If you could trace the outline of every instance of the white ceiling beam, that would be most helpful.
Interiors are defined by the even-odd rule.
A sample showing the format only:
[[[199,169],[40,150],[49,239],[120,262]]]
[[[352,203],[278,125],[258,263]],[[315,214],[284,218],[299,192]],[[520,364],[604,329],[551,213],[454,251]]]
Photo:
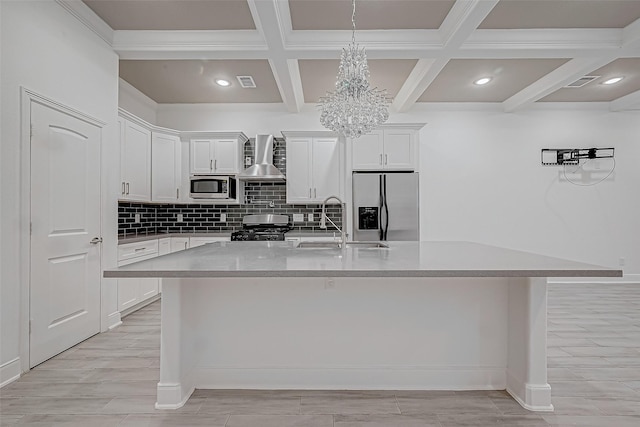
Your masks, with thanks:
[[[443,46],[456,49],[464,43],[497,4],[500,0],[457,0],[453,6],[440,27],[439,32]]]
[[[291,21],[288,3],[275,0],[248,0],[249,5],[257,30],[263,37],[269,50],[269,62],[283,101],[289,112],[299,112],[304,103],[303,90],[297,59],[288,59],[285,53],[285,38],[291,27]],[[287,3],[285,8],[283,3]]]
[[[57,3],[102,39],[108,44],[111,45],[113,41],[114,34],[114,30],[108,25],[90,8],[83,1],[61,0],[56,0]]]
[[[498,0],[457,0],[439,29],[443,51],[456,51],[468,37],[472,34],[498,2]],[[420,59],[399,91],[392,104],[392,109],[399,112],[406,112],[414,105],[417,100],[432,83],[450,60],[446,56],[435,59]]]
[[[565,57],[592,56],[621,48],[623,33],[621,29],[543,29],[503,30],[483,29],[475,31],[460,47],[464,55],[475,51],[480,57],[487,57],[499,52],[503,52],[515,58],[526,57],[559,57],[558,52]]]
[[[392,110],[398,112],[405,112],[413,106],[417,100],[438,75],[448,62],[448,59],[439,58],[437,59],[420,59],[414,67],[407,79],[395,97],[391,105]]]
[[[264,58],[268,56],[268,47],[261,35],[255,30],[213,31],[157,31],[145,30],[129,31],[122,30],[115,31],[112,46],[122,59],[223,59],[254,58],[258,56]]]
[[[510,113],[533,103],[547,95],[569,84],[612,61],[614,57],[608,57],[590,58],[576,58],[572,59],[512,96],[503,102],[503,110]]]
[[[640,47],[640,19],[637,20],[630,24],[622,30],[622,46],[631,46]]]
[[[616,112],[620,111],[631,110],[640,110],[640,90],[639,90],[610,102],[610,111]]]

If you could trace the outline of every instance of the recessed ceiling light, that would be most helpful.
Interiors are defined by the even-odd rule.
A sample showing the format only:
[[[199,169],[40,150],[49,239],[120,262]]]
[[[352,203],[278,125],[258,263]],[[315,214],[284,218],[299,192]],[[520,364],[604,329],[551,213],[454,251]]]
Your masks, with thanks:
[[[614,84],[619,82],[624,78],[622,77],[613,77],[615,78],[611,78],[603,82],[603,84],[608,85]]]
[[[475,81],[474,80],[474,84],[479,85],[484,85],[490,82],[493,79],[490,77],[483,77],[485,78],[481,78]]]
[[[228,80],[222,79],[216,79],[215,82],[220,86],[225,87],[230,86],[230,82]]]

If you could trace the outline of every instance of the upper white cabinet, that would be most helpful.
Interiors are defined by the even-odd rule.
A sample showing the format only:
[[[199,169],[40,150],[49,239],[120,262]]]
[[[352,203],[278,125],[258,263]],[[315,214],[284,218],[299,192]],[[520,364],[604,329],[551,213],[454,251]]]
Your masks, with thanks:
[[[152,201],[157,202],[178,202],[181,198],[180,189],[182,185],[181,166],[181,142],[177,132],[167,131],[152,131],[151,153],[152,163],[151,173],[152,179]]]
[[[368,134],[352,140],[352,170],[416,170],[416,130],[409,128],[392,127],[379,129]]]
[[[287,198],[287,203],[299,203],[322,202],[326,197],[334,195],[342,198],[342,169],[341,164],[342,160],[340,139],[333,134],[326,132],[282,132],[286,140],[287,174],[286,186]]]
[[[121,177],[120,200],[143,201],[151,201],[151,131],[147,128],[127,117],[119,116],[120,133],[121,165],[120,173]]]
[[[182,139],[187,138],[190,143],[190,174],[215,174],[234,175],[238,173],[242,170],[242,159],[244,144],[248,138],[241,132],[236,133],[196,132],[186,132],[182,134]]]

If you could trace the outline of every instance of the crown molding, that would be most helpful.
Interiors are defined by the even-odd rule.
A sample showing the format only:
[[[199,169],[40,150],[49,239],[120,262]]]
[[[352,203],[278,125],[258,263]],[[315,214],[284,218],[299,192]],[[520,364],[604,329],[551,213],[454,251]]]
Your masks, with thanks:
[[[248,137],[244,133],[240,131],[184,131],[180,133],[180,137],[182,141],[186,142],[194,138],[227,138],[238,139],[242,143],[248,142]]]
[[[159,104],[136,88],[123,79],[119,77],[119,88],[128,94],[141,103],[155,111]]]
[[[108,44],[112,46],[114,35],[114,30],[108,25],[90,8],[83,1],[61,0],[55,0],[59,5],[72,15],[79,21],[92,31]]]

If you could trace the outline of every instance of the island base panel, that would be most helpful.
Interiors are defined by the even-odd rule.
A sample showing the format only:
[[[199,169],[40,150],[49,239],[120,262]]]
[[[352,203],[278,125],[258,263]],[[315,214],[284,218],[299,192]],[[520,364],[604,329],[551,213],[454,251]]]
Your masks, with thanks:
[[[393,389],[418,390],[507,390],[526,408],[532,410],[551,410],[550,389],[546,381],[546,280],[521,278],[199,278],[163,279],[161,369],[157,407],[170,409],[182,406],[195,388],[242,389]]]

